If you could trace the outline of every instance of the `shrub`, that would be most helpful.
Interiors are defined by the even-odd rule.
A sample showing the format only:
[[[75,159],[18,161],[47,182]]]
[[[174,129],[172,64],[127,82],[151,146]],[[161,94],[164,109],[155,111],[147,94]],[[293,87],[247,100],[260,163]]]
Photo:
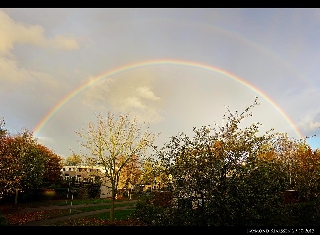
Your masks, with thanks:
[[[100,186],[90,185],[88,188],[88,192],[89,196],[93,199],[100,198],[100,194],[101,190],[100,191]]]
[[[100,186],[96,186],[92,184],[87,184],[89,185],[82,185],[78,190],[77,188],[77,193],[76,195],[78,199],[90,199],[88,198],[95,199],[100,198]]]
[[[281,214],[279,213],[277,220],[277,225],[288,226],[319,226],[320,224],[320,212],[319,208],[320,204],[318,200],[312,200],[314,201],[304,202],[294,203],[285,205],[282,207]]]
[[[155,198],[154,194],[150,194],[152,195],[141,195],[137,203],[136,208],[134,215],[137,218],[145,223],[149,225],[157,225],[161,224],[159,220],[159,216],[166,215],[165,210],[165,208],[154,204],[155,200]]]
[[[0,211],[0,226],[4,226],[7,225],[6,219],[5,218],[1,213]]]

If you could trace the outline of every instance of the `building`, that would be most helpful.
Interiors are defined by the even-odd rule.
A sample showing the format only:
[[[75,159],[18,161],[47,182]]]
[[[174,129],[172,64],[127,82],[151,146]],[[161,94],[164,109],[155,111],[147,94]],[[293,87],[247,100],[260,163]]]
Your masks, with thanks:
[[[91,183],[95,183],[101,181],[100,191],[100,198],[106,198],[111,197],[111,194],[110,183],[108,183],[104,176],[105,171],[103,168],[99,167],[94,167],[88,166],[81,165],[77,166],[64,166],[61,170],[61,176],[66,180],[70,180],[74,181],[74,185],[79,187],[82,184]]]

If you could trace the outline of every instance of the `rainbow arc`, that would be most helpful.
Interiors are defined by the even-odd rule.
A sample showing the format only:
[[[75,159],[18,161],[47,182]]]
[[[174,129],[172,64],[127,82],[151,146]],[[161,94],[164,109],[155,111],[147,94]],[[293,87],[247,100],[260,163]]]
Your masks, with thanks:
[[[205,64],[191,61],[178,60],[162,59],[155,60],[144,61],[133,63],[116,68],[103,73],[102,74],[90,79],[75,89],[64,97],[55,105],[46,114],[39,122],[36,126],[33,131],[35,137],[41,130],[56,113],[67,103],[85,89],[103,79],[105,79],[121,73],[140,68],[156,66],[163,66],[167,65],[182,66],[197,68],[217,73],[225,76],[247,87],[252,90],[269,103],[275,108],[288,123],[292,128],[299,138],[302,138],[302,135],[298,129],[288,115],[269,97],[263,92],[246,81],[236,76],[229,72],[210,65]]]

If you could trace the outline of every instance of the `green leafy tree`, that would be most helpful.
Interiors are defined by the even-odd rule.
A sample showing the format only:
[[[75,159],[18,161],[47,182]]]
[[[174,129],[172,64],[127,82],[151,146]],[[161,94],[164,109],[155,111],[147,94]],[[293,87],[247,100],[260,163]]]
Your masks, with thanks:
[[[155,135],[149,132],[149,127],[144,124],[139,125],[136,116],[131,120],[129,113],[117,116],[109,112],[107,118],[103,118],[100,114],[96,116],[96,124],[90,122],[87,131],[82,130],[76,133],[85,140],[81,145],[90,152],[86,155],[87,161],[94,165],[103,167],[105,174],[105,178],[109,181],[111,185],[112,199],[110,213],[110,221],[114,222],[114,203],[116,194],[118,190],[119,182],[124,168],[131,163],[134,157],[140,158],[144,156],[148,147],[152,144],[155,138]]]
[[[159,159],[166,172],[172,175],[173,184],[172,193],[174,199],[169,207],[161,207],[151,200],[138,203],[136,215],[151,225],[233,225],[248,226],[301,225],[306,221],[306,217],[310,216],[310,225],[319,225],[319,213],[313,208],[318,207],[317,200],[320,188],[320,159],[320,150],[312,150],[304,139],[289,138],[287,133],[274,133],[273,129],[264,133],[260,133],[260,123],[254,123],[248,126],[243,125],[243,121],[252,116],[251,109],[258,104],[257,99],[241,113],[232,112],[228,109],[223,118],[225,124],[221,126],[217,125],[213,128],[206,126],[199,128],[193,128],[194,136],[190,137],[183,133],[173,136],[170,141],[159,150],[155,149],[154,159]],[[308,204],[286,204],[284,200],[284,194],[287,189],[296,190],[302,199],[308,201]],[[153,160],[152,173],[156,168]]]
[[[141,182],[139,183],[144,184],[151,185],[153,182],[156,175],[156,173],[154,167],[154,159],[153,159],[149,157],[145,159],[142,164],[142,169]]]
[[[143,161],[142,166],[142,173],[140,181],[141,184],[151,185],[161,189],[164,188],[168,188],[170,180],[171,180],[169,172],[167,169],[165,164],[163,163],[161,159],[157,159],[149,157]]]
[[[183,133],[171,138],[170,142],[157,152],[155,157],[160,158],[173,178],[173,195],[177,200],[177,207],[172,207],[171,214],[174,219],[166,221],[167,224],[184,225],[246,225],[259,224],[263,220],[272,220],[272,216],[265,216],[269,211],[272,215],[272,208],[276,208],[281,202],[280,189],[285,188],[286,181],[284,179],[285,175],[280,173],[281,164],[277,161],[261,160],[263,156],[272,155],[267,146],[271,147],[276,135],[270,130],[263,134],[259,134],[259,122],[246,127],[242,126],[243,121],[253,115],[251,109],[258,104],[257,99],[241,113],[232,112],[228,109],[223,118],[226,123],[222,126],[217,125],[213,128],[209,126],[204,126],[200,128],[194,128],[194,137],[190,137]],[[169,216],[162,216],[163,220]]]

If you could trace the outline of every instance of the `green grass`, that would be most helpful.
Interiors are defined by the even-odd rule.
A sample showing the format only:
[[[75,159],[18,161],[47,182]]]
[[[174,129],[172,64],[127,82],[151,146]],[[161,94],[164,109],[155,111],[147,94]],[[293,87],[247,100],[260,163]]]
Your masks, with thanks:
[[[106,209],[110,209],[111,204],[103,205],[94,205],[96,204],[105,203],[109,203],[112,201],[109,199],[77,199],[72,201],[72,205],[81,205],[78,207],[74,207],[70,206],[70,200],[66,202],[65,200],[54,201],[46,202],[43,201],[39,202],[35,202],[31,204],[20,204],[21,208],[29,206],[33,207],[55,205],[62,206],[69,205],[71,208],[63,209],[56,209],[47,211],[41,214],[41,219],[40,217],[35,220],[37,220],[53,218],[60,217],[71,214],[76,214],[86,212],[101,210]],[[116,200],[114,206],[115,208],[122,207],[131,207],[133,208],[128,208],[124,210],[115,210],[115,220],[124,220],[133,214],[135,210],[136,202],[124,200]],[[109,221],[110,215],[109,211],[104,213],[100,213],[96,215],[93,215],[89,217],[83,217],[85,218],[100,219]],[[3,216],[2,217],[0,212],[0,226],[7,224]],[[36,214],[33,216],[37,216]]]
[[[64,221],[60,221],[54,224],[56,226],[100,226],[111,225],[109,222],[110,220],[110,214],[111,213],[107,212],[106,213],[102,213],[94,215],[79,218],[66,220]],[[115,210],[114,219],[115,224],[113,223],[112,225],[127,226],[140,225],[140,222],[134,220],[134,213],[135,209],[133,208],[131,209],[119,210]]]
[[[86,216],[80,218],[58,222],[54,225],[59,226],[95,226],[106,225],[107,221],[111,220],[110,219],[110,212],[105,212],[97,214]],[[128,219],[133,219],[134,217],[135,208],[136,204],[134,203],[128,203],[126,204],[116,204],[115,207],[130,206],[132,206],[132,208],[128,208],[121,210],[115,210],[114,213],[114,220],[117,221],[125,221]],[[106,205],[102,206],[93,206],[77,208],[77,212],[73,212],[75,213],[79,213],[78,209],[79,210],[83,212],[87,212],[92,211],[103,209],[109,209],[111,205]]]

